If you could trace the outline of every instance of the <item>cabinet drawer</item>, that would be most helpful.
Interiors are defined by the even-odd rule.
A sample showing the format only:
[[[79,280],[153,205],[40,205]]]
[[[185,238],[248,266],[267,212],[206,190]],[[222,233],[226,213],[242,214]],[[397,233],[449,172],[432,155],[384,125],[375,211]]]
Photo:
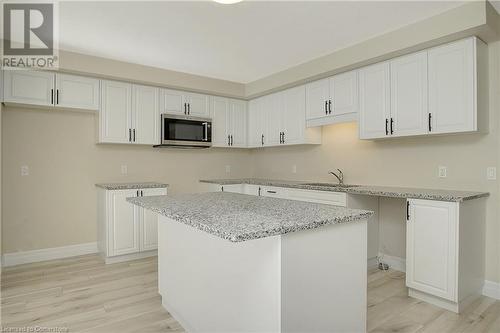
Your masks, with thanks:
[[[267,186],[265,187],[261,187],[261,196],[269,197],[282,198],[287,198],[288,196],[288,189],[277,187],[271,187]]]
[[[347,197],[346,193],[338,192],[321,191],[309,190],[293,189],[289,189],[288,194],[288,199],[295,200],[317,203],[324,204],[340,206],[345,207],[347,206]]]

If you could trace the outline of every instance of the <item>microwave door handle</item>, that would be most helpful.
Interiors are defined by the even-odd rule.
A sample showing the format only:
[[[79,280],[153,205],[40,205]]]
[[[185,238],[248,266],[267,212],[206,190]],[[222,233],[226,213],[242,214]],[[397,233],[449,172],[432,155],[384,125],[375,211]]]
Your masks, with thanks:
[[[204,135],[203,141],[208,141],[208,124],[209,123],[205,122],[203,123]]]

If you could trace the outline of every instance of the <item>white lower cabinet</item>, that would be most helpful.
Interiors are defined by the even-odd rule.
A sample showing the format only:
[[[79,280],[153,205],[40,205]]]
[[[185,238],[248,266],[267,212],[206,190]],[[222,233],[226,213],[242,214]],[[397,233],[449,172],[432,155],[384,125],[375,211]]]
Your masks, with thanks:
[[[141,189],[109,190],[99,189],[98,198],[98,243],[99,251],[105,259],[107,263],[121,261],[149,255],[155,255],[151,251],[157,249],[157,214],[145,209],[127,202],[126,198],[140,196],[167,195],[167,188],[156,188],[154,189]]]
[[[462,202],[449,202],[414,199],[408,199],[407,204],[406,274],[406,284],[409,288],[409,295],[433,304],[458,313],[480,295],[484,281],[484,217],[485,211],[484,200],[470,200]]]
[[[422,200],[408,200],[409,212],[407,227],[407,267],[406,282],[408,287],[456,302],[456,279],[457,273],[456,269],[457,253],[458,203]]]

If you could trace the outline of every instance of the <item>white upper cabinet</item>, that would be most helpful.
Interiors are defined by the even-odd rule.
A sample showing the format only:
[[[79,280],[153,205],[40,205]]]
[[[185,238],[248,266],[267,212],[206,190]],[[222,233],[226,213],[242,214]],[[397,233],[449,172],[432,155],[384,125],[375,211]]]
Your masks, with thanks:
[[[145,86],[115,81],[103,80],[101,86],[101,97],[102,103],[99,115],[99,123],[100,127],[99,136],[99,143],[120,143],[143,144],[154,145],[159,143],[160,121],[160,117],[158,105],[158,99],[159,89],[155,87]]]
[[[185,92],[167,89],[161,89],[160,95],[160,107],[161,113],[174,114],[181,114],[200,117],[207,117],[209,114],[209,107],[210,99],[208,95]]]
[[[340,122],[353,121],[357,119],[358,105],[358,75],[357,71],[350,71],[325,79],[313,82],[306,85],[306,112],[307,126],[321,126]]]
[[[262,97],[249,101],[248,114],[248,147],[252,148],[264,146],[264,144],[266,137],[266,122],[264,108],[264,99],[265,98]]]
[[[377,64],[360,69],[359,74],[359,135],[360,139],[378,138],[387,137],[390,133],[390,66],[388,62]]]
[[[271,146],[301,144],[317,144],[321,143],[321,128],[306,128],[306,86],[298,86],[287,90],[272,94],[250,101],[249,108],[249,147]]]
[[[428,115],[427,74],[427,52],[426,51],[395,59],[390,62],[391,82],[391,115],[393,122],[393,136],[403,136],[424,134],[428,132]]]
[[[213,96],[211,106],[212,130],[212,145],[216,147],[247,147],[247,111],[246,102],[244,101]]]
[[[135,129],[135,142],[139,144],[148,144],[152,145],[159,144],[160,120],[159,108],[158,104],[159,100],[158,93],[159,95],[159,89],[155,87],[138,85],[133,85],[132,96],[132,101],[133,129]]]
[[[470,38],[465,40],[444,45],[429,50],[428,55],[429,90],[429,111],[432,117],[432,133],[444,133],[477,131],[477,53],[484,47],[483,43],[475,38]]]
[[[215,147],[227,147],[230,143],[230,139],[228,135],[229,125],[229,106],[228,99],[226,98],[214,96],[211,100],[211,107],[212,129],[212,145]]]
[[[306,131],[305,116],[305,86],[301,86],[293,88],[284,91],[282,96],[283,100],[282,115],[282,144],[297,144],[304,143],[305,131]]]
[[[359,126],[361,139],[374,139],[386,137],[411,136],[417,135],[471,132],[486,128],[488,99],[487,74],[487,52],[485,44],[474,36],[466,39],[363,68],[359,72],[359,83],[360,105]]]
[[[201,94],[188,93],[184,96],[187,104],[187,114],[191,116],[203,117],[207,117],[209,114],[209,96]]]
[[[240,100],[229,99],[229,101],[231,129],[231,147],[238,147],[242,148],[247,146],[247,102]]]
[[[37,71],[11,70],[4,70],[4,102],[9,103],[14,103],[44,106],[54,106],[54,95],[55,81],[54,73],[49,72]]]
[[[320,118],[328,116],[328,111],[330,95],[330,79],[325,79],[321,80],[315,81],[306,85],[306,115],[308,120]]]
[[[264,108],[266,116],[267,131],[265,146],[271,146],[280,145],[282,142],[283,120],[284,108],[284,92],[278,92],[265,97],[264,104]]]
[[[40,71],[5,70],[4,73],[4,102],[45,107],[54,107],[68,109],[86,110],[97,111],[99,108],[99,79],[64,74]]]
[[[99,142],[104,143],[128,143],[133,142],[132,119],[132,84],[122,82],[103,80],[101,86],[101,98],[102,104],[99,118],[100,130]]]
[[[56,84],[55,107],[68,108],[96,111],[99,110],[99,79],[78,76],[65,74],[56,74],[55,78],[56,80]]]
[[[161,89],[160,96],[161,94],[160,101],[160,113],[173,114],[187,114],[187,103],[186,105],[183,92],[179,91],[172,90],[166,89]]]

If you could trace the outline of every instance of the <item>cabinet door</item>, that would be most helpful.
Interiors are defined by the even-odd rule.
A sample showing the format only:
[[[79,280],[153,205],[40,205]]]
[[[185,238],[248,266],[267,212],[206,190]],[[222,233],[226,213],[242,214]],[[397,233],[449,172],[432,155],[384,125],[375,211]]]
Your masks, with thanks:
[[[333,76],[330,80],[330,95],[332,106],[332,116],[336,116],[358,112],[358,75],[357,71],[352,71]]]
[[[244,188],[244,184],[232,184],[228,185],[223,185],[221,186],[221,190],[222,192],[237,193],[244,194],[245,190]]]
[[[391,115],[394,121],[394,132],[393,136],[403,136],[423,134],[428,132],[428,103],[427,60],[427,51],[426,51],[394,59],[390,62],[391,80]]]
[[[477,112],[476,103],[476,78],[475,39],[472,38],[431,49],[428,52],[429,94],[429,111],[432,116],[432,133],[447,133],[477,130],[476,117]]]
[[[406,283],[408,287],[453,301],[457,301],[456,285],[457,269],[458,265],[457,260],[458,203],[410,199],[409,204],[409,220],[407,224],[406,275]]]
[[[201,94],[188,93],[186,96],[186,100],[188,104],[188,113],[190,116],[207,117],[209,114],[209,96]]]
[[[230,100],[229,103],[231,112],[230,116],[231,120],[231,127],[232,143],[231,147],[246,147],[246,135],[247,123],[246,102],[239,100]]]
[[[134,122],[132,127],[135,129],[135,143],[142,144],[148,144],[152,145],[159,144],[160,118],[158,103],[159,101],[158,95],[159,89],[154,87],[138,85],[133,85],[132,100],[133,118]]]
[[[313,82],[306,85],[306,118],[307,120],[320,118],[328,115],[328,102],[330,95],[329,79],[325,79]]]
[[[228,129],[229,125],[229,112],[229,102],[227,98],[213,96],[211,104],[212,130],[212,145],[215,147],[228,147],[229,145],[228,135],[229,135]]]
[[[56,90],[55,105],[58,107],[67,108],[71,108],[97,111],[99,108],[99,79],[63,74],[56,74],[55,78],[56,80]]]
[[[126,198],[137,196],[137,190],[117,190],[115,191],[108,191],[109,204],[108,208],[109,216],[108,234],[110,247],[108,250],[110,256],[115,256],[138,252],[140,250],[139,241],[139,230],[138,213],[141,208],[126,201]]]
[[[282,129],[284,133],[284,144],[294,144],[303,143],[305,140],[304,134],[305,130],[305,86],[300,86],[295,88],[289,89],[283,92],[283,100],[284,106],[282,112]]]
[[[386,137],[386,128],[389,129],[390,107],[390,76],[389,63],[385,62],[363,68],[359,70],[359,132],[360,139],[370,139]]]
[[[257,98],[249,101],[248,108],[248,147],[259,147],[263,146],[266,139],[266,121],[264,112],[263,107],[263,98]]]
[[[139,209],[140,219],[140,250],[143,251],[155,250],[158,246],[158,213],[153,212],[147,209],[141,208]],[[143,189],[142,192],[143,196],[154,196],[167,195],[167,188],[154,188],[152,189]]]
[[[50,72],[17,70],[4,70],[4,102],[8,102],[44,106],[49,106],[53,105],[54,79],[54,74]]]
[[[280,145],[280,133],[283,129],[284,97],[284,92],[279,92],[266,96],[264,100],[264,111],[266,116],[267,130],[266,138],[265,142],[265,146],[273,146]]]
[[[173,90],[165,89],[161,89],[160,94],[160,113],[173,114],[187,114],[187,103],[185,99],[184,92]]]
[[[132,100],[132,84],[114,81],[102,81],[101,90],[101,97],[102,105],[99,117],[100,121],[100,142],[109,143],[127,143],[132,142],[133,137],[131,136],[132,122],[132,112],[131,108]]]

